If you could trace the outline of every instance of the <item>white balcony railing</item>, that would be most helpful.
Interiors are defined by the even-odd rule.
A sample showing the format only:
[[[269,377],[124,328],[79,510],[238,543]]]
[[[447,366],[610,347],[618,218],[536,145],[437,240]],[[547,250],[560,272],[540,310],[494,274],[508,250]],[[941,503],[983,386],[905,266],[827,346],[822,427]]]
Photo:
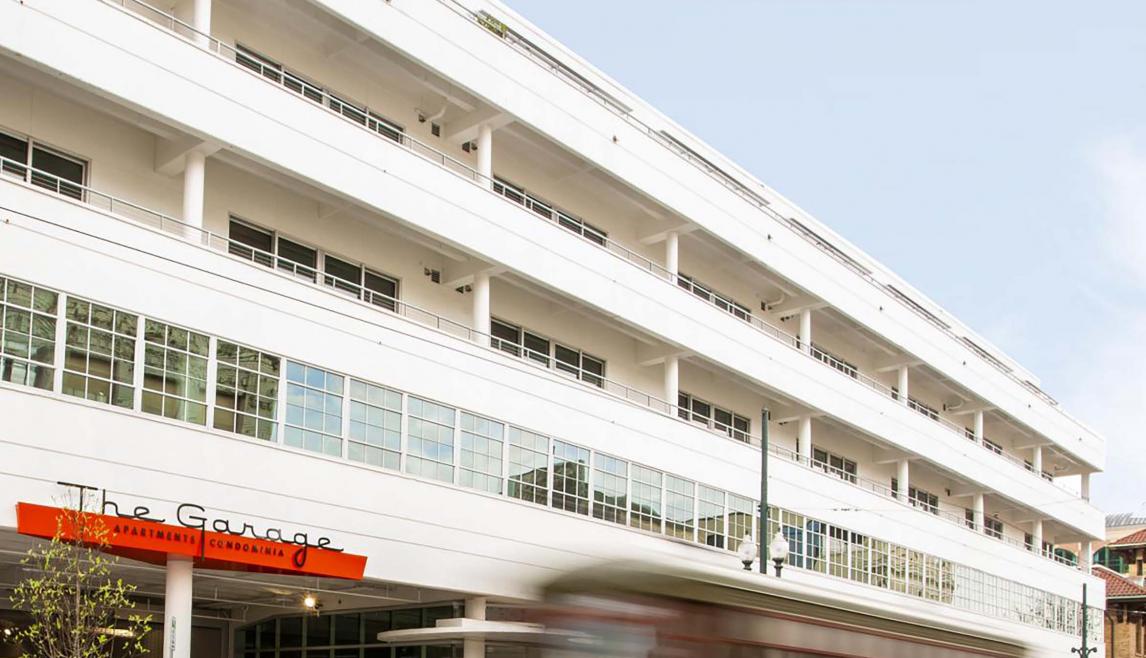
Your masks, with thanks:
[[[358,304],[373,311],[390,313],[457,338],[478,343],[499,354],[534,367],[563,374],[603,393],[652,410],[693,427],[701,427],[714,434],[750,444],[753,437],[742,431],[713,420],[704,427],[681,417],[681,407],[595,372],[557,360],[553,357],[478,331],[467,325],[313,268],[186,223],[154,210],[0,156],[0,178],[16,182],[36,191],[45,192],[106,212],[109,216],[151,228],[169,237],[200,245],[224,255],[276,273],[295,282]],[[840,478],[853,485],[889,499],[902,502],[889,487],[819,462],[811,461],[790,450],[771,444],[769,448],[771,454]],[[942,504],[938,507],[921,506],[915,501],[913,507],[967,527],[964,508]],[[1023,542],[1004,535],[997,537],[1006,543],[1023,548]],[[1052,554],[1042,556],[1066,564],[1068,562]]]
[[[785,217],[772,208],[769,201],[753,189],[680,142],[663,130],[654,129],[632,113],[632,109],[536,45],[505,28],[501,22],[486,13],[472,11],[456,0],[437,0],[441,5],[487,32],[549,73],[562,80],[631,125],[649,138],[706,175],[712,178],[756,208],[849,269],[883,294],[929,322],[953,340],[966,347],[965,337],[961,336],[918,303],[894,288],[877,280],[871,271],[841,250],[794,218]],[[1028,380],[1022,379],[1000,360],[981,348],[967,348],[977,357],[1032,393],[1072,422],[1077,423],[1050,395]]]
[[[166,12],[140,0],[99,0],[108,4],[125,9],[127,13],[192,43],[203,42],[206,50],[260,80],[274,85],[292,95],[321,106],[333,115],[359,126],[373,136],[414,153],[486,189],[507,202],[533,210],[533,215],[545,218],[560,229],[560,213],[553,212],[547,217],[535,209],[540,206],[553,207],[525,190],[515,189],[513,194],[507,194],[507,188],[499,182],[484,176],[469,166],[403,133],[397,133],[362,104],[349,100],[349,96],[337,94],[306,82],[279,69],[265,69],[260,62]],[[809,350],[802,350],[799,338],[751,314],[744,313],[737,307],[720,303],[720,296],[712,295],[706,299],[690,293],[690,298],[699,300],[746,323],[768,337],[891,399],[899,399],[892,388],[854,369],[849,372],[834,365]],[[585,242],[604,249],[623,261],[648,273],[684,292],[688,292],[668,270],[598,233],[580,236]],[[923,412],[924,416],[961,435],[965,432],[963,427],[937,414]],[[1029,473],[1021,459],[1014,457],[1010,461]],[[562,233],[569,234],[568,229],[562,228]]]

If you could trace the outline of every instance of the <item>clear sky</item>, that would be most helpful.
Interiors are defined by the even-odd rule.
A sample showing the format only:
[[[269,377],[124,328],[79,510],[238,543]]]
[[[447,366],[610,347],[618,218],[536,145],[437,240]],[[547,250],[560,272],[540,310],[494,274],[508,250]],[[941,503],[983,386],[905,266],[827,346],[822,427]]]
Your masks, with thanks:
[[[1067,410],[1108,437],[1107,470],[1092,480],[1092,500],[1105,511],[1135,511],[1146,502],[1146,167],[1146,1],[891,0],[507,0],[514,9],[888,266],[1035,373]]]

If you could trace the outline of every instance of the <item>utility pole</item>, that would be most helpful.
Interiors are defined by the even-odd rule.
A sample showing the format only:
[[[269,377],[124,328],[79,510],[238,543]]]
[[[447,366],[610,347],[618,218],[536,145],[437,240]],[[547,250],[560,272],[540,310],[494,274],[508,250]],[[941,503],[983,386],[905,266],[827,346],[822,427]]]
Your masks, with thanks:
[[[1088,647],[1088,619],[1087,594],[1087,584],[1083,582],[1082,605],[1081,634],[1081,648],[1072,648],[1071,651],[1077,654],[1082,658],[1086,658],[1092,653],[1097,651],[1097,647]]]
[[[770,411],[766,407],[762,412],[761,459],[761,467],[759,519],[758,540],[760,545],[759,554],[759,571],[766,576],[769,559],[769,546],[767,528],[767,522],[769,514],[768,495],[768,465],[769,431],[768,421],[770,416]]]

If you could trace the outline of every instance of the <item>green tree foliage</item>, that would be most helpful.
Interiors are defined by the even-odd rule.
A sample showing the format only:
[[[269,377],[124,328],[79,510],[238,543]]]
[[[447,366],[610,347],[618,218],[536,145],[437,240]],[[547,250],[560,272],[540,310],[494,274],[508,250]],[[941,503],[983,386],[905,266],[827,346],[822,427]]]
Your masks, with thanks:
[[[134,614],[135,602],[130,598],[136,587],[111,574],[117,559],[106,552],[110,531],[99,515],[85,510],[80,504],[65,508],[58,521],[55,535],[51,541],[39,543],[30,549],[21,564],[29,575],[12,591],[11,600],[13,606],[30,614],[33,623],[17,631],[16,637],[26,658],[112,658],[114,646],[116,658],[127,658],[147,653],[143,640],[150,630],[151,617]],[[82,537],[82,542],[69,540]]]

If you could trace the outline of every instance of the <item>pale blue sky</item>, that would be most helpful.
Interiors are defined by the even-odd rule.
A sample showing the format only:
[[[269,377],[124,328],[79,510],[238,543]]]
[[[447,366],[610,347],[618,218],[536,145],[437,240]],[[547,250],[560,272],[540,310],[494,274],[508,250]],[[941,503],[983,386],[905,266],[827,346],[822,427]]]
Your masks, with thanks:
[[[1146,453],[1140,419],[1146,412],[1146,76],[1146,1],[1093,2],[866,0],[577,0],[508,0],[514,9],[894,270],[1041,377],[1045,389],[1108,439],[1108,471],[1093,480],[1093,501],[1106,511],[1134,511],[1146,500]]]

